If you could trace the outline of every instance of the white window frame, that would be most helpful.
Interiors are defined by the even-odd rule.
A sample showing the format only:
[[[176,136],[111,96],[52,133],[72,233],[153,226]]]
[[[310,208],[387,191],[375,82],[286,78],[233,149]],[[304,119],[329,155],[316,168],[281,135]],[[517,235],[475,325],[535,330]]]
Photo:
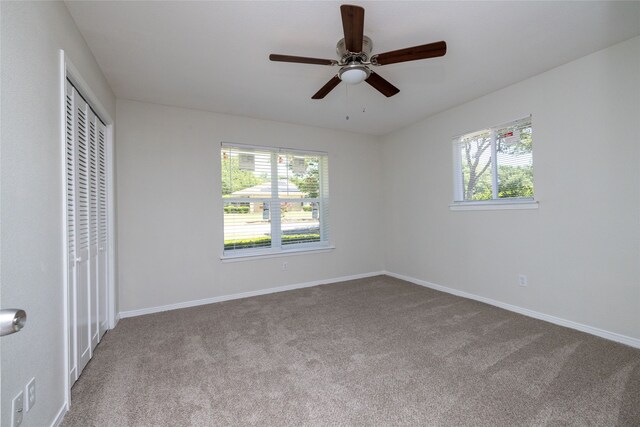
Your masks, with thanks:
[[[251,145],[225,142],[221,142],[221,153],[224,148],[241,148],[252,149],[269,152],[271,156],[270,162],[271,170],[271,186],[272,190],[271,197],[259,198],[223,198],[220,193],[223,208],[225,203],[270,203],[271,246],[263,248],[236,249],[225,251],[224,246],[224,211],[222,215],[222,250],[221,261],[239,261],[251,259],[267,258],[311,252],[325,252],[336,248],[329,242],[329,228],[328,223],[329,219],[328,156],[327,152],[276,147]],[[315,198],[280,198],[278,192],[279,188],[278,181],[278,156],[292,154],[320,157],[319,174],[319,196]],[[297,243],[283,246],[281,238],[282,234],[281,225],[281,203],[293,202],[299,203],[318,202],[319,206],[318,214],[320,223],[320,242]]]
[[[488,131],[490,132],[491,158],[496,160],[496,134],[497,130],[517,124],[518,122],[527,121],[531,122],[532,116],[530,115],[523,118],[474,132],[469,132],[456,136],[452,138],[453,162],[453,201],[449,206],[450,210],[454,211],[469,210],[502,210],[525,209],[537,209],[539,204],[535,197],[535,192],[533,197],[511,198],[498,198],[498,165],[495,160],[491,162],[492,198],[487,200],[464,200],[464,195],[462,171],[462,160],[459,140],[466,135]]]

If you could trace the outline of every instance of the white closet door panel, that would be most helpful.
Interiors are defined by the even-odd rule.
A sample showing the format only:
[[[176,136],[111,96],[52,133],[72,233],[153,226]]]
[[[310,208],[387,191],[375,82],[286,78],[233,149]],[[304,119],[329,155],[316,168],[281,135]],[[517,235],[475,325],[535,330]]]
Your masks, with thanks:
[[[65,158],[66,198],[67,245],[68,251],[67,279],[68,295],[68,325],[69,347],[69,373],[70,385],[78,379],[77,362],[77,351],[76,330],[77,326],[76,315],[76,259],[75,242],[76,238],[75,221],[75,120],[76,116],[75,111],[74,94],[75,90],[71,84],[67,81],[65,93]]]
[[[76,210],[75,214],[76,252],[76,282],[77,360],[78,377],[91,357],[90,287],[89,253],[90,239],[90,214],[89,210],[90,200],[90,184],[89,143],[88,106],[76,91],[74,95],[76,119],[75,139],[76,147],[76,159],[75,170],[76,174],[75,189]]]
[[[98,306],[98,178],[97,155],[97,124],[98,120],[93,111],[89,108],[88,113],[89,145],[89,157],[88,161],[89,171],[89,272],[90,316],[91,347],[92,353],[98,343],[99,337]]]
[[[106,162],[106,126],[98,120],[97,126],[98,130],[97,137],[97,171],[98,193],[98,289],[98,305],[99,338],[106,332],[108,323],[108,302],[107,269],[107,238],[108,234],[107,229],[107,185]]]

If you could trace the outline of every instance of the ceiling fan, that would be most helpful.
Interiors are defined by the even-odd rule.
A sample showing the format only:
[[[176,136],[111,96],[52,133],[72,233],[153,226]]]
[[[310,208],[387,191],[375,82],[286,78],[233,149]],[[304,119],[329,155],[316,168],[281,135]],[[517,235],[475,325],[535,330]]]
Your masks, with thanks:
[[[342,81],[348,84],[356,84],[365,81],[388,98],[398,93],[399,89],[394,86],[378,74],[371,70],[370,66],[377,66],[444,56],[447,48],[445,42],[441,41],[378,54],[371,55],[372,47],[372,42],[370,38],[364,35],[364,8],[353,5],[341,5],[341,10],[344,38],[338,41],[336,48],[339,60],[325,59],[275,54],[270,54],[269,59],[273,61],[335,66],[340,66],[340,71],[317,92],[313,95],[311,99],[322,99]]]

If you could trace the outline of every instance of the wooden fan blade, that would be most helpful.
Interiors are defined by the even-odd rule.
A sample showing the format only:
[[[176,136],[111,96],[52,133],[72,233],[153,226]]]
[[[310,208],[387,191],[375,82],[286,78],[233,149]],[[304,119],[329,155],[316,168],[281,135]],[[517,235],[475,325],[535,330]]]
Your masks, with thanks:
[[[314,64],[319,65],[334,65],[338,62],[334,60],[314,58],[295,56],[275,54],[271,54],[268,58],[272,61],[286,62],[297,63]]]
[[[369,76],[365,81],[380,92],[387,97],[390,97],[398,93],[400,90],[394,86],[385,79],[378,74],[373,72]]]
[[[444,41],[437,42],[398,50],[396,50],[372,56],[372,62],[375,62],[379,65],[383,65],[402,62],[417,60],[443,56],[446,54],[447,47]]]
[[[341,9],[342,20],[344,33],[345,45],[347,51],[355,53],[359,53],[362,52],[364,27],[364,8],[352,5],[342,5],[340,9]]]
[[[341,82],[341,81],[338,75],[335,75],[332,79],[327,82],[317,93],[312,96],[312,99],[321,99],[323,98]]]

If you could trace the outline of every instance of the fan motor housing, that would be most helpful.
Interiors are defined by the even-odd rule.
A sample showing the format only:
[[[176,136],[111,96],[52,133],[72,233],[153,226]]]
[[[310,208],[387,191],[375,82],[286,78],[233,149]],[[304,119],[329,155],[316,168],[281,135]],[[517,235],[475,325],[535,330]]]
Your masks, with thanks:
[[[363,37],[362,48],[362,52],[350,52],[346,49],[345,44],[344,38],[338,41],[336,47],[336,51],[342,62],[350,62],[357,58],[361,61],[366,61],[368,60],[372,50],[372,42],[370,38],[365,35]]]

